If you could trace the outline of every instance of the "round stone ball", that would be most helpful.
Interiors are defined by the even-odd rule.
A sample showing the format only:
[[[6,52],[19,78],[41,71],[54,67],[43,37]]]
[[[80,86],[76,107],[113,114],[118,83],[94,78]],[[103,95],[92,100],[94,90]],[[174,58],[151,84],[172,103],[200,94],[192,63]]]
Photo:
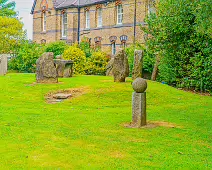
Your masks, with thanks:
[[[141,78],[136,78],[132,84],[132,86],[135,92],[140,93],[146,92],[145,91],[147,88],[147,81],[145,79]]]

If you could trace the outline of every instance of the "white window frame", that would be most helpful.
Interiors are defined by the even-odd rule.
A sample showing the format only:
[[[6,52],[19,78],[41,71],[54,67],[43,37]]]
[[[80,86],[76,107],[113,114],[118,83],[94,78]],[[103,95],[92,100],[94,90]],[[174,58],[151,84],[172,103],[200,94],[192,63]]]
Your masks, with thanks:
[[[67,37],[68,29],[68,18],[67,13],[63,13],[62,16],[62,37]]]
[[[43,18],[42,27],[42,31],[45,32],[46,32],[46,25],[47,21],[46,12],[44,12],[43,15],[42,20]]]
[[[90,11],[89,10],[85,12],[85,21],[86,21],[85,25],[86,29],[90,29]]]
[[[112,50],[112,55],[115,55],[116,53],[116,43],[115,42],[111,44]]]
[[[97,27],[102,27],[103,26],[102,21],[102,8],[98,8],[97,11]]]
[[[123,22],[123,6],[122,5],[118,5],[117,8],[117,24],[122,24]]]

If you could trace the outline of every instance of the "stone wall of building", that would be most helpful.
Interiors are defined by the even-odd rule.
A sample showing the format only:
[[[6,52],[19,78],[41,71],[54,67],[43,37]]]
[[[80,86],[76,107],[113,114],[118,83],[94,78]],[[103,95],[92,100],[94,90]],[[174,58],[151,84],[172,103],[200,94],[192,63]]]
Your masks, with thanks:
[[[121,45],[120,36],[127,35],[128,39],[126,45],[132,44],[134,40],[134,9],[135,7],[134,0],[122,0],[123,10],[123,23],[119,25],[115,24],[117,23],[116,18],[117,18],[116,9],[116,2],[111,2],[107,4],[101,4],[102,12],[102,16],[103,24],[101,28],[97,28],[97,5],[94,5],[80,9],[80,40],[84,37],[91,38],[91,45],[95,45],[94,38],[99,36],[102,40],[101,41],[101,48],[105,51],[110,54],[111,52],[111,43],[109,39],[110,36],[117,36],[116,45],[117,50]],[[48,9],[46,12],[47,21],[46,24],[46,30],[44,33],[42,30],[42,13],[40,5],[41,1],[42,0],[38,0],[34,11],[33,18],[33,40],[37,42],[37,43],[41,43],[41,40],[46,40],[46,44],[47,43],[59,40],[68,40],[73,42],[77,42],[78,13],[77,8],[73,8],[65,9],[68,17],[68,34],[66,38],[62,37],[61,29],[62,25],[62,10],[58,10],[56,11],[53,7],[52,1],[48,1]],[[136,15],[137,17],[136,22],[136,42],[143,43],[143,34],[140,28],[140,24],[144,24],[144,20],[146,12],[146,0],[137,0],[137,11]],[[90,15],[90,29],[85,29],[85,13],[86,9],[89,9]]]

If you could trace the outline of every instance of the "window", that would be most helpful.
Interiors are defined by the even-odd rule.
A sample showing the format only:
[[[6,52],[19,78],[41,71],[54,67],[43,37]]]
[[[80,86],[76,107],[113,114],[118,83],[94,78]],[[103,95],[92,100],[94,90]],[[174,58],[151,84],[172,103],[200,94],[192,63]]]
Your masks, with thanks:
[[[122,24],[123,20],[123,9],[122,5],[118,5],[117,8],[117,24]]]
[[[46,30],[46,15],[45,11],[42,15],[42,31],[45,32]]]
[[[113,43],[112,44],[112,55],[115,55],[116,53],[116,46],[115,42]]]
[[[98,8],[97,11],[97,27],[102,27],[102,8]]]
[[[90,12],[88,11],[85,12],[86,22],[86,28],[89,29],[90,27]]]
[[[67,23],[68,25],[67,18],[67,13],[63,13],[62,16],[62,37],[67,37],[68,26]]]

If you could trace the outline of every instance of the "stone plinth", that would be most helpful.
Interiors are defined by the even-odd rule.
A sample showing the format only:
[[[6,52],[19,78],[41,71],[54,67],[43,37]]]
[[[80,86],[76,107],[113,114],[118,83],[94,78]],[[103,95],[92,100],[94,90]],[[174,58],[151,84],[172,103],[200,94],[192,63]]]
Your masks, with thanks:
[[[58,81],[58,79],[56,69],[54,62],[54,58],[53,53],[45,53],[37,60],[36,65],[36,79],[37,83],[57,83]]]
[[[54,62],[55,63],[58,77],[72,77],[73,71],[73,61],[69,60],[55,59]]]
[[[134,127],[138,127],[138,128],[142,126],[145,126],[146,124],[146,93],[141,93],[133,92],[132,99],[132,126]]]
[[[7,55],[0,55],[0,75],[5,75],[7,72]]]
[[[143,51],[141,50],[135,50],[134,57],[134,64],[132,72],[132,79],[135,80],[135,79],[140,77],[141,79],[142,77],[143,61]]]
[[[141,78],[137,78],[133,83],[132,85],[135,92],[133,92],[132,97],[132,127],[134,127],[138,128],[146,125],[147,124],[146,119],[147,115],[146,114],[146,94],[145,90],[147,89],[147,85],[146,80],[145,80]]]

